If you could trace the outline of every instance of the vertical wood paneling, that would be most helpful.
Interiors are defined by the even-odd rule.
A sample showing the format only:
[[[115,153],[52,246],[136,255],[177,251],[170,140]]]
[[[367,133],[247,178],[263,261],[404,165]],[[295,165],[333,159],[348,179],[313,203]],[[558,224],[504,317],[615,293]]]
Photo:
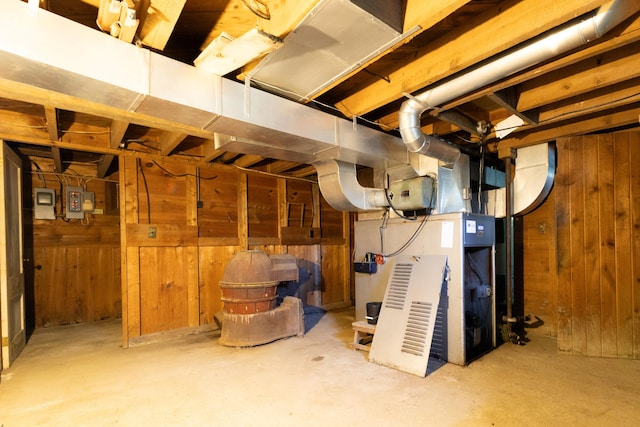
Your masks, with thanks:
[[[630,206],[632,195],[630,189],[630,153],[629,134],[622,134],[616,138],[616,142],[613,148],[613,160],[615,173],[614,178],[615,234],[615,282],[616,290],[615,295],[616,299],[617,315],[615,328],[617,332],[617,353],[620,357],[627,358],[633,357],[633,286],[627,286],[627,283],[632,283],[632,259],[633,261],[631,218]]]
[[[278,235],[279,222],[278,221],[278,210],[277,179],[269,176],[249,174],[247,181],[247,206],[248,228],[248,237],[273,237]]]
[[[594,356],[600,356],[602,352],[601,339],[601,299],[599,273],[600,260],[599,245],[599,232],[600,223],[599,213],[600,193],[598,183],[599,172],[598,167],[598,146],[597,141],[584,142],[580,145],[584,147],[583,171],[591,171],[584,175],[584,232],[584,250],[583,254],[585,262],[584,268],[586,291],[586,328],[587,354]]]
[[[238,173],[232,171],[218,170],[220,169],[212,170],[208,168],[200,171],[201,178],[200,183],[200,197],[202,204],[202,208],[198,210],[199,237],[237,237],[238,229]]]
[[[145,247],[140,249],[140,264],[144,271],[140,278],[141,297],[141,335],[176,329],[189,326],[188,315],[188,279],[187,248],[179,247]]]
[[[323,305],[329,305],[345,303],[350,303],[349,296],[349,289],[348,282],[345,281],[345,277],[348,277],[348,271],[350,267],[350,263],[345,263],[345,247],[334,245],[328,246],[322,246],[322,262],[321,266],[323,273]]]
[[[99,247],[44,247],[34,248],[34,263],[39,266],[34,275],[34,283],[36,327],[42,327],[89,322],[120,317],[121,311],[119,249],[105,246]]]
[[[25,263],[26,268],[35,267],[32,273],[33,287],[33,313],[36,327],[44,327],[89,322],[120,317],[122,308],[120,254],[119,216],[104,214],[87,215],[83,220],[66,220],[60,217],[64,214],[59,202],[56,207],[57,219],[53,220],[35,219],[30,208],[24,212],[31,217],[25,218],[25,242],[32,251],[33,263]],[[54,165],[52,159],[31,158],[45,174],[41,175],[31,174],[25,175],[25,190],[43,186],[55,189],[58,196],[64,195],[64,187],[60,188],[60,183],[66,180],[73,185],[81,185],[95,195],[96,208],[106,211],[106,182],[98,179],[86,179],[95,174],[95,169],[87,165],[71,164],[65,176],[53,175]],[[32,194],[24,194],[25,201],[30,207]]]
[[[570,185],[570,207],[571,217],[570,224],[571,266],[572,275],[570,285],[572,289],[572,326],[573,350],[585,355],[587,351],[587,329],[586,320],[587,314],[586,303],[587,299],[585,270],[586,266],[584,254],[585,242],[584,235],[585,225],[584,198],[585,190],[582,176],[584,165],[582,140],[578,138],[572,138],[570,155],[572,155],[570,175],[572,181]]]
[[[616,170],[613,160],[614,146],[612,135],[603,135],[598,138],[598,184],[600,197],[599,202],[599,233],[600,251],[599,278],[601,303],[601,340],[602,344],[601,355],[605,357],[617,357],[617,316],[615,275],[617,267],[615,253],[616,249],[615,230],[614,174]]]
[[[632,288],[633,310],[633,354],[635,359],[640,359],[640,196],[640,156],[640,133],[637,132],[630,134],[630,147],[632,147],[630,155],[631,210],[632,243],[632,275],[628,283]]]
[[[126,198],[139,208],[134,209],[125,202],[124,239],[127,243],[126,263],[127,333],[129,339],[149,334],[187,327],[193,327],[214,322],[214,315],[223,308],[219,283],[229,260],[237,251],[252,248],[264,250],[268,254],[288,253],[296,257],[309,278],[299,296],[305,303],[316,305],[349,303],[349,280],[344,279],[349,272],[348,252],[349,239],[342,235],[349,226],[341,223],[336,227],[342,239],[335,238],[324,248],[318,244],[282,245],[280,231],[285,219],[287,201],[305,204],[304,225],[320,224],[316,209],[320,202],[314,203],[314,194],[319,201],[319,196],[310,183],[298,181],[291,185],[285,180],[228,169],[220,173],[226,177],[224,182],[233,183],[228,189],[214,179],[201,184],[202,208],[197,208],[195,168],[185,165],[161,164],[172,173],[165,172],[152,162],[143,162],[127,161],[123,178],[131,181],[131,187],[124,191]],[[199,234],[198,239],[180,240],[179,235],[161,236],[173,224],[182,224],[189,227],[198,226]],[[139,169],[144,171],[148,186],[152,221],[151,226],[157,227],[157,238],[146,237],[146,225],[147,195]],[[224,206],[212,202],[216,196],[229,191],[233,194],[233,200],[220,201]],[[222,221],[214,216],[233,207],[235,221],[227,222],[228,213]],[[224,223],[229,230],[219,233],[214,229]],[[344,215],[326,210],[336,218],[344,219]],[[227,237],[237,236],[236,243]],[[173,211],[180,205],[179,215]]]
[[[557,285],[555,257],[556,245],[554,237],[556,233],[555,218],[555,196],[553,191],[547,198],[542,205],[535,210],[519,219],[522,223],[522,247],[525,255],[522,260],[522,273],[524,297],[524,313],[535,315],[542,319],[544,323],[539,330],[546,334],[556,335],[557,313],[558,304],[557,297]]]
[[[141,290],[140,277],[141,271],[140,267],[139,248],[135,247],[127,247],[126,252],[125,281],[123,285],[123,291],[126,296],[127,305],[123,305],[123,313],[126,313],[126,319],[123,314],[123,323],[124,335],[128,338],[125,347],[128,347],[128,339],[140,336],[141,332]]]
[[[559,164],[555,192],[556,201],[559,319],[558,328],[558,347],[560,351],[604,357],[640,358],[639,344],[640,338],[640,259],[640,226],[639,222],[640,206],[637,195],[640,190],[640,133],[632,132],[607,135],[576,137],[559,143]],[[571,310],[566,310],[568,301],[567,280],[571,290]],[[570,222],[565,220],[568,211],[570,215]]]
[[[571,256],[571,241],[570,226],[571,218],[570,204],[571,172],[572,168],[571,145],[570,139],[564,138],[556,143],[558,163],[553,192],[556,205],[556,247],[558,298],[558,351],[563,352],[571,352],[573,347],[572,338],[573,334],[572,327],[573,310]],[[529,255],[525,253],[525,258]]]
[[[217,247],[199,247],[199,286],[200,310],[199,317],[201,325],[214,323],[214,315],[223,309],[222,294],[219,283],[222,278],[226,264],[237,251],[237,247],[227,246],[221,246]]]

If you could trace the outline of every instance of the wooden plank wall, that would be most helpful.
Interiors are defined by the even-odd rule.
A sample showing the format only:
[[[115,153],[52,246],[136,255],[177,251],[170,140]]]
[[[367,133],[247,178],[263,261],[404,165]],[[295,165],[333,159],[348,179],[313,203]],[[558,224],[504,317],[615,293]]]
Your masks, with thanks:
[[[120,289],[120,259],[119,218],[117,212],[112,215],[105,189],[114,187],[102,180],[89,177],[95,177],[95,165],[74,164],[61,174],[54,174],[53,161],[45,158],[34,158],[24,178],[25,228],[25,252],[29,260],[25,265],[27,287],[33,286],[30,304],[27,310],[35,327],[43,327],[88,322],[121,317],[122,304]],[[74,186],[86,186],[86,190],[95,193],[96,208],[106,213],[86,215],[85,220],[65,219],[60,199],[56,205],[57,220],[35,219],[33,213],[33,189],[40,187],[54,188],[59,198],[67,184]]]
[[[640,191],[640,132],[621,132],[621,133],[569,138],[558,141],[558,165],[554,191],[557,230],[558,346],[560,352],[592,356],[640,359],[640,200],[637,196]]]
[[[519,260],[516,283],[520,285],[515,287],[523,292],[523,299],[524,309],[522,314],[533,315],[531,323],[536,325],[538,331],[551,336],[557,336],[557,296],[558,284],[556,270],[556,246],[555,193],[553,189],[546,200],[533,212],[515,219],[516,227],[517,251],[522,255]]]
[[[138,159],[132,156],[123,156],[120,165],[121,195],[125,207],[121,211],[123,251],[121,261],[123,302],[124,346],[130,339],[177,329],[200,327],[214,322],[214,315],[223,309],[219,284],[228,261],[238,250],[260,249],[269,254],[289,253],[296,257],[300,268],[306,268],[312,278],[300,296],[304,302],[329,308],[350,305],[350,229],[349,214],[335,211],[321,200],[317,185],[307,181],[287,180],[269,175],[237,170],[227,166],[211,165],[200,167],[173,159]],[[294,211],[289,205],[303,208]]]

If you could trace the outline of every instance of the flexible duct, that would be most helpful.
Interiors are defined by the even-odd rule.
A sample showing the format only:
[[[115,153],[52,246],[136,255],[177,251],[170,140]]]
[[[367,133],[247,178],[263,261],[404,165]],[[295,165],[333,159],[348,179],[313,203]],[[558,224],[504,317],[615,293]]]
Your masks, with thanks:
[[[592,17],[559,30],[499,58],[438,86],[411,97],[402,104],[399,113],[399,128],[402,139],[409,151],[437,158],[450,163],[457,159],[456,148],[433,136],[427,136],[421,130],[420,117],[424,112],[491,83],[578,47],[600,37],[637,11],[639,7],[637,0],[615,0],[600,7]]]

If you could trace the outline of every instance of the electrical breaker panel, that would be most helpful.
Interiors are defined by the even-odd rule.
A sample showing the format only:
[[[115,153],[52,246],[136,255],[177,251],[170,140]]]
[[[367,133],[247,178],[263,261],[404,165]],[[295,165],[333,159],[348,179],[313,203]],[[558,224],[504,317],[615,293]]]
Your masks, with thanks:
[[[66,186],[66,218],[71,219],[84,219],[84,213],[82,209],[82,199],[83,187],[78,187]]]

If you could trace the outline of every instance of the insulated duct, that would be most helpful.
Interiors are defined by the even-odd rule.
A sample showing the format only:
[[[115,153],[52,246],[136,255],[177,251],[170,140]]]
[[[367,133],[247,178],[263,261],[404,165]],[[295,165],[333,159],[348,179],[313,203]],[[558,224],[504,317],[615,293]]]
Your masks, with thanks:
[[[421,130],[420,117],[425,111],[435,108],[447,102],[556,56],[569,51],[600,37],[639,10],[637,0],[615,0],[600,7],[590,18],[556,31],[516,50],[444,83],[413,96],[403,102],[399,114],[399,129],[403,140],[409,151],[438,158],[448,163],[456,160],[455,148],[433,136],[427,136]]]

